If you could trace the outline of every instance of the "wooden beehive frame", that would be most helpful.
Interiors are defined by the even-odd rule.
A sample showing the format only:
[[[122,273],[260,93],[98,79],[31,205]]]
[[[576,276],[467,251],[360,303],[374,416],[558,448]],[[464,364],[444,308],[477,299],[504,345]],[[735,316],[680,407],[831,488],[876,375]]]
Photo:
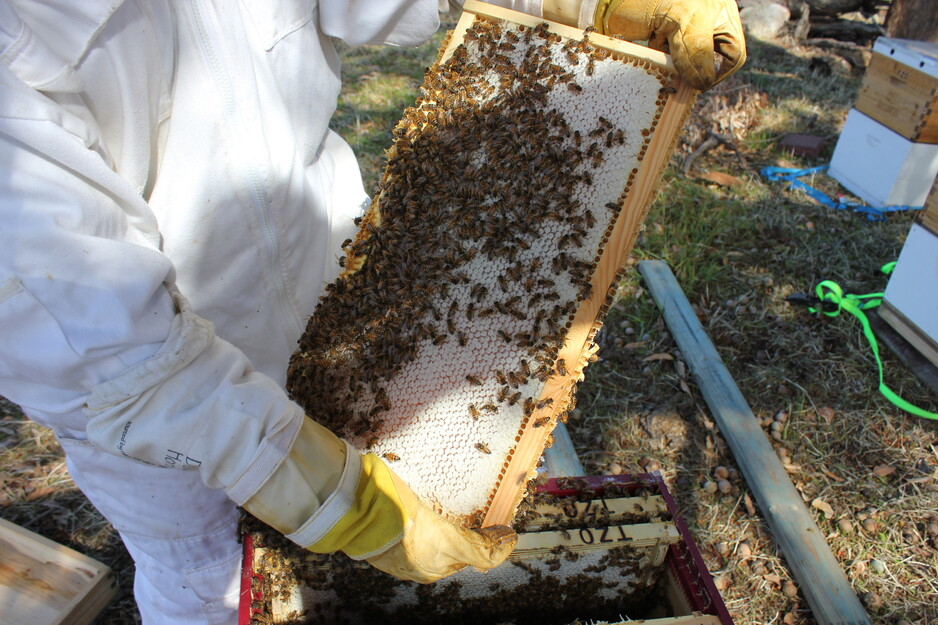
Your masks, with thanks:
[[[579,380],[593,350],[592,339],[602,325],[597,321],[611,302],[610,284],[614,288],[617,276],[634,244],[640,226],[643,222],[662,171],[669,159],[679,132],[695,100],[696,91],[676,77],[675,90],[664,106],[656,129],[629,192],[623,201],[621,212],[592,279],[592,295],[580,305],[567,336],[565,345],[558,357],[577,365],[570,368],[566,377],[554,376],[545,384],[541,399],[552,398],[554,403],[534,413],[525,430],[486,514],[483,525],[508,524],[523,494],[524,488],[548,440],[549,429],[531,427],[539,418],[549,417],[552,423],[567,407],[575,383]],[[504,21],[533,28],[545,20],[474,0],[467,0],[462,15],[440,60],[445,60],[462,41],[463,35],[476,18]],[[673,74],[674,68],[669,55],[624,41],[590,32],[590,43],[616,54],[641,60]],[[549,31],[566,38],[582,40],[585,34],[583,30],[548,21]]]
[[[539,37],[541,41],[558,43],[555,52],[568,58],[578,53],[591,60],[579,66],[587,77],[591,76],[594,52],[601,60],[596,62],[621,73],[611,83],[591,81],[590,85],[605,85],[591,95],[612,103],[624,123],[634,120],[641,133],[635,130],[630,139],[621,139],[622,131],[609,130],[604,144],[609,148],[617,141],[627,146],[628,155],[609,161],[613,166],[607,170],[603,203],[613,210],[612,216],[603,216],[592,223],[602,225],[596,230],[591,224],[591,236],[603,235],[598,247],[576,245],[590,250],[588,273],[580,274],[578,292],[568,296],[562,318],[554,327],[552,335],[558,337],[545,358],[551,358],[551,365],[540,359],[541,367],[530,379],[537,378],[541,383],[535,387],[534,383],[525,387],[529,378],[522,385],[528,397],[524,400],[524,418],[521,422],[504,421],[512,424],[510,447],[505,445],[509,428],[503,426],[498,448],[494,444],[491,451],[484,442],[476,443],[473,453],[487,454],[499,467],[496,479],[486,482],[488,491],[478,494],[474,488],[461,491],[472,496],[460,499],[459,508],[448,509],[446,502],[434,504],[439,511],[477,528],[480,525],[509,524],[520,501],[527,481],[534,475],[534,469],[543,450],[549,444],[551,428],[567,414],[577,382],[582,379],[582,371],[596,350],[592,340],[602,323],[599,321],[612,302],[617,279],[621,273],[651,199],[662,169],[667,162],[679,130],[694,100],[694,91],[679,81],[667,55],[611,38],[551,23],[530,16],[477,2],[466,2],[465,11],[426,80],[460,81],[458,72],[453,80],[448,77],[453,72],[445,69],[455,60],[457,67],[464,59],[454,58],[464,40],[470,47],[467,35],[472,28],[474,32],[502,31],[502,27],[515,32],[515,41],[523,30],[526,41],[529,36]],[[398,306],[393,313],[391,307],[370,309],[352,285],[356,283],[367,289],[376,284],[384,290],[384,284],[374,278],[382,265],[380,259],[369,263],[369,246],[373,243],[387,258],[388,244],[376,233],[391,232],[397,242],[399,237],[414,237],[395,230],[395,219],[404,205],[408,215],[418,215],[422,218],[411,223],[418,230],[428,226],[422,212],[411,212],[410,203],[393,203],[394,190],[407,189],[407,193],[427,192],[419,180],[410,180],[413,171],[422,169],[422,162],[408,161],[400,150],[413,150],[408,141],[423,137],[425,132],[433,133],[438,121],[446,129],[452,120],[442,95],[440,101],[429,99],[409,110],[399,127],[399,141],[388,151],[389,165],[382,182],[382,187],[362,221],[362,227],[354,241],[348,241],[346,269],[335,286],[329,306],[320,306],[310,323],[310,336],[302,338],[300,348],[291,364],[290,389],[311,414],[321,414],[323,406],[333,407],[333,399],[326,397],[330,392],[344,393],[344,398],[365,389],[366,395],[357,395],[355,409],[348,405],[326,417],[326,424],[350,436],[354,444],[375,450],[393,463],[410,452],[412,446],[394,447],[399,436],[405,436],[408,424],[390,427],[402,427],[402,430],[385,430],[386,426],[374,424],[373,419],[384,423],[384,415],[379,413],[396,410],[405,417],[424,418],[417,414],[428,405],[434,410],[435,394],[426,397],[409,387],[405,371],[389,399],[383,388],[376,387],[373,376],[369,382],[370,392],[361,383],[360,371],[367,371],[366,377],[374,374],[390,379],[401,371],[392,353],[402,348],[399,342],[389,346],[392,351],[373,347],[368,336],[393,337],[397,341],[409,331],[394,320],[389,327],[384,325],[389,315],[398,321],[404,317],[407,306]],[[421,495],[432,498],[437,494],[427,486],[442,480],[459,479],[453,472],[459,469],[451,461],[445,470],[434,464],[420,476],[401,474]],[[450,352],[437,362],[461,361],[464,365],[469,359],[470,371],[463,371],[456,378],[447,375],[447,385],[463,379],[463,383],[481,387],[484,384],[474,373],[482,371],[477,368],[489,366],[475,355]],[[435,419],[425,432],[434,437],[451,434],[454,430],[472,436],[475,430],[461,430],[457,419],[441,423]],[[627,99],[616,101],[617,94],[609,91],[610,83],[621,89],[635,80],[637,99],[634,108]],[[599,123],[604,134],[613,126],[595,108],[585,107],[585,117],[592,123]],[[343,317],[334,317],[336,310],[359,316],[362,309],[383,311],[378,314],[366,313],[358,320],[347,325]],[[457,334],[453,321],[454,311],[460,310],[453,299],[447,319],[450,337]],[[474,420],[479,420],[479,406],[496,408],[494,404],[475,404],[467,402],[468,411]],[[346,327],[349,332],[336,344],[328,328]],[[508,405],[520,413],[522,392],[514,391]],[[557,246],[552,253],[565,249],[562,240],[546,236],[539,241],[552,241]],[[500,206],[530,206],[524,200],[497,204]],[[485,69],[489,57],[477,56],[476,66]],[[512,183],[535,184],[523,176],[511,178]],[[463,154],[473,154],[471,146],[463,150],[451,147]],[[579,85],[568,85],[570,91],[584,91]],[[466,499],[472,499],[472,511],[466,511]],[[410,169],[401,170],[394,163],[406,163]],[[524,136],[525,146],[538,143]],[[363,368],[357,359],[371,358]],[[421,356],[426,359],[420,362],[433,363],[433,356]],[[501,337],[510,344],[513,339],[507,334]],[[416,244],[431,246],[431,241],[420,241]],[[497,366],[485,370],[497,375]],[[447,387],[456,393],[463,393],[457,387]],[[590,149],[593,149],[602,139],[595,139]],[[439,146],[430,155],[431,158],[439,154]],[[499,282],[502,291],[509,292],[503,282]],[[425,82],[427,89],[434,90],[433,84]],[[436,322],[443,322],[438,309]],[[461,120],[471,125],[475,118]],[[546,377],[544,366],[553,371]],[[505,401],[505,396],[499,395],[499,404]],[[410,467],[398,464],[398,471]],[[418,447],[426,442],[424,440],[415,441]],[[378,300],[386,300],[383,290]],[[464,334],[459,345],[466,345]],[[471,457],[460,462],[475,462]],[[575,137],[577,146],[580,145],[580,136]],[[361,344],[359,338],[364,336],[366,343]],[[542,214],[534,219],[548,219]],[[519,223],[516,216],[510,224]],[[559,42],[564,41],[563,54]],[[554,261],[567,255],[563,252]],[[365,268],[365,272],[359,277],[358,272]],[[500,382],[507,391],[507,382]],[[589,137],[597,136],[590,130]],[[595,210],[602,205],[591,205]],[[488,462],[486,471],[492,471]],[[586,184],[592,186],[591,177]],[[435,335],[433,345],[438,345]],[[421,174],[413,173],[417,179]]]

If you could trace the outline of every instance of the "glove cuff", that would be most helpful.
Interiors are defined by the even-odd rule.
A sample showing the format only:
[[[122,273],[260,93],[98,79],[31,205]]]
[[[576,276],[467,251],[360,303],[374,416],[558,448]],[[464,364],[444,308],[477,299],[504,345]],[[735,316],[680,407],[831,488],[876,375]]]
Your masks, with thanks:
[[[337,487],[321,506],[315,511],[309,519],[294,532],[285,536],[303,548],[320,542],[331,532],[341,520],[349,514],[356,502],[356,492],[363,473],[362,468],[362,458],[356,450],[350,446],[347,442],[343,441],[346,446],[345,464]]]
[[[320,519],[320,513],[328,507],[328,501],[307,524],[312,523],[309,533],[303,533],[303,543],[311,552],[328,553],[341,550],[355,560],[371,558],[388,550],[402,539],[412,520],[404,496],[410,501],[412,496],[406,486],[398,483],[389,467],[374,454],[367,454],[359,458],[360,468],[356,487],[350,495],[352,505],[337,503],[335,509],[329,511]],[[349,455],[359,456],[353,450]],[[352,479],[343,475],[343,481]],[[317,536],[318,540],[306,541]],[[304,532],[305,525],[297,533]],[[344,509],[344,515],[338,515]]]

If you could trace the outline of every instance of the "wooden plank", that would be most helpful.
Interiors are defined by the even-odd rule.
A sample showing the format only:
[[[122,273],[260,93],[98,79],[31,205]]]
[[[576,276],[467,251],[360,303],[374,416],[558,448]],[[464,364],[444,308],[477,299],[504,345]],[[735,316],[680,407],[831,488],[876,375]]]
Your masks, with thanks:
[[[667,264],[660,261],[642,261],[639,269],[698,384],[724,437],[729,445],[785,558],[807,599],[816,620],[822,625],[867,625],[871,622],[805,505],[792,483],[746,401],[700,323]]]
[[[596,524],[598,520],[605,524],[623,524],[630,519],[634,524],[636,518],[652,519],[669,517],[668,510],[663,497],[658,495],[608,499],[598,499],[576,502],[565,506],[557,505],[546,505],[538,506],[537,511],[540,516],[533,519],[525,525],[524,532],[540,531],[543,527],[557,524],[556,515],[560,515],[568,522],[575,521],[584,525]]]
[[[664,522],[616,525],[605,527],[586,528],[566,530],[527,532],[520,533],[518,543],[510,558],[516,560],[548,554],[555,551],[558,545],[573,551],[607,550],[619,546],[628,546],[634,548],[659,547],[673,544],[680,541],[680,535],[674,524],[669,521]],[[665,556],[663,549],[660,560]]]
[[[93,559],[0,518],[0,625],[84,625],[91,622],[115,594],[116,590],[109,568]]]

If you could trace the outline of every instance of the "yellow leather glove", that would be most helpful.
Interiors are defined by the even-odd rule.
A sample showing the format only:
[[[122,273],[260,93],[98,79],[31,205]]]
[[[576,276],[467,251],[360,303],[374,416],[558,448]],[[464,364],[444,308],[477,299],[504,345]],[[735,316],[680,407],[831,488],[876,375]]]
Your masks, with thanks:
[[[398,578],[423,583],[434,582],[470,565],[485,569],[496,566],[506,559],[518,540],[508,527],[499,526],[473,531],[458,526],[440,516],[421,502],[406,484],[398,478],[382,460],[372,453],[362,456],[328,430],[306,418],[288,456],[262,488],[244,504],[245,508],[298,544],[317,553],[327,553],[341,550],[354,559],[367,561],[377,568]]]
[[[595,17],[595,28],[604,34],[620,36],[631,41],[647,40],[650,47],[669,52],[679,73],[696,89],[703,91],[722,81],[741,67],[746,59],[745,41],[735,0],[600,0]],[[714,52],[723,57],[718,74],[715,67]]]

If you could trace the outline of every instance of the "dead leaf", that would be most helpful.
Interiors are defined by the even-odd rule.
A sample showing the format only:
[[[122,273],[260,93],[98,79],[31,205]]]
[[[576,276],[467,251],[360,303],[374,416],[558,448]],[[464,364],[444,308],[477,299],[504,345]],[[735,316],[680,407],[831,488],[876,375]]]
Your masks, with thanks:
[[[795,625],[795,616],[794,612],[787,612],[784,617],[782,621],[784,625]]]
[[[678,375],[682,378],[686,378],[686,367],[685,363],[681,360],[677,360],[676,363],[675,362]]]
[[[690,395],[692,394],[690,389],[688,385],[684,379],[683,378],[679,380],[679,384],[682,391]]]
[[[824,406],[818,409],[818,414],[828,422],[832,422],[831,421],[835,415],[834,409],[829,406]]]
[[[700,174],[699,177],[715,183],[722,186],[729,187],[735,187],[744,184],[744,181],[737,177],[720,172],[712,171]]]
[[[623,347],[626,349],[635,349],[639,347],[643,346],[649,342],[647,341],[642,341],[638,342],[634,342],[628,343]]]
[[[643,360],[643,362],[658,361],[670,361],[675,359],[671,354],[665,353],[657,353],[646,357]]]
[[[774,585],[780,586],[782,582],[782,578],[778,575],[773,573],[763,574],[763,579]]]
[[[845,478],[843,478],[825,469],[822,469],[822,471],[826,476],[839,482],[846,482]]]
[[[829,518],[834,516],[835,513],[833,508],[826,502],[819,498],[817,498],[812,501],[811,505],[825,514],[825,516]]]
[[[756,513],[756,509],[753,503],[751,498],[748,493],[744,493],[744,504],[746,508],[749,515],[754,516]]]
[[[895,473],[896,469],[888,465],[877,465],[873,470],[872,469],[873,474],[879,477],[883,478]]]
[[[28,493],[26,497],[26,501],[30,502],[40,498],[45,497],[51,494],[56,492],[56,488],[49,486],[38,488]]]

